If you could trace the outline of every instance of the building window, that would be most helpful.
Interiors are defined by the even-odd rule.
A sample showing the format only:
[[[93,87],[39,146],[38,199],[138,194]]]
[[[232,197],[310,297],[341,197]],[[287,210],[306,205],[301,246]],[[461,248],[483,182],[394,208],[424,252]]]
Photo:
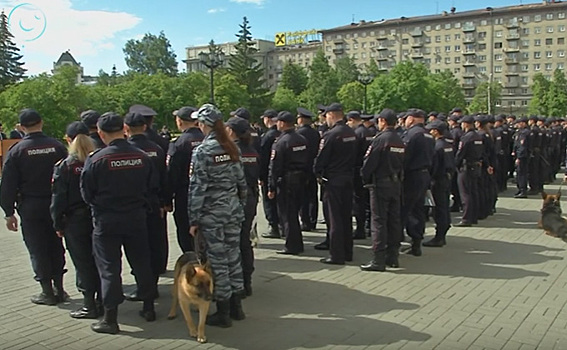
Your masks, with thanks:
[[[442,36],[439,35],[435,36],[435,42],[439,43],[440,41],[441,43],[441,37]]]
[[[564,70],[564,64],[563,62],[559,62],[557,65],[557,69],[562,70]]]
[[[461,49],[460,45],[455,45],[455,52],[459,52]]]
[[[549,20],[553,20],[553,13],[550,13],[546,14],[546,19]]]
[[[525,47],[529,47],[529,40],[522,40],[522,46]]]
[[[458,22],[454,24],[454,28],[461,28],[461,24],[462,23]]]
[[[541,20],[541,15],[535,15],[534,17],[534,21],[536,22],[540,22]]]
[[[438,24],[435,26],[435,30],[441,30],[441,26],[442,25]]]
[[[523,100],[521,101],[522,105],[523,106],[527,106],[528,105],[528,101],[527,100]]]
[[[442,61],[440,57],[436,57],[435,62],[437,64],[441,64],[441,60]]]
[[[522,90],[522,94],[526,95],[527,93],[528,95],[528,89],[524,88]]]
[[[499,25],[503,24],[504,22],[503,18],[498,18],[494,20],[494,24]]]
[[[561,32],[565,32],[565,25],[558,25],[558,31]]]
[[[375,31],[371,31],[370,34],[370,36],[375,36]],[[384,35],[383,33],[382,35]]]
[[[478,34],[478,38],[480,39],[484,39],[486,36],[486,32],[479,32]]]
[[[425,31],[431,31],[431,25],[427,25],[426,27],[425,25]]]
[[[441,47],[435,47],[435,53],[440,53],[441,51]]]
[[[553,55],[552,51],[546,51],[546,57],[548,58],[552,58],[553,56]]]
[[[373,58],[375,57],[375,53],[374,52],[370,52],[370,57]]]
[[[487,70],[486,66],[480,66],[479,68],[479,72],[481,73],[485,73]]]
[[[529,35],[529,28],[522,28],[522,34],[525,35]]]
[[[445,41],[448,42],[451,40],[451,35],[445,35]]]
[[[461,62],[461,58],[460,56],[456,56],[454,59],[455,64],[456,63],[460,63]]]
[[[559,55],[557,56],[562,58],[565,57],[565,50],[558,50],[557,54]]]
[[[460,40],[461,38],[461,34],[455,34],[454,39],[456,40]]]
[[[539,52],[534,52],[534,58],[537,59],[541,58],[541,52],[537,51]]]
[[[502,37],[503,33],[503,31],[499,30],[495,32],[495,37]]]
[[[565,13],[558,13],[558,19],[565,19]]]
[[[529,52],[523,52],[522,55],[523,59],[529,59]]]
[[[448,64],[452,63],[451,62],[451,58],[450,57],[446,57],[445,59],[445,63]]]
[[[363,48],[366,48],[366,44],[368,43],[364,42],[361,44],[362,49]]]
[[[424,62],[424,64],[429,65],[431,64],[431,59],[425,59]]]
[[[565,43],[565,38],[558,38],[557,40],[557,44],[560,45],[564,45]]]
[[[358,43],[354,43],[353,45],[353,49],[358,49]]]
[[[521,70],[525,72],[527,72],[529,69],[529,65],[525,64],[521,66]]]
[[[540,68],[540,64],[534,64],[533,67],[534,67],[534,71],[540,71],[541,67]]]
[[[546,32],[549,33],[553,33],[554,29],[554,27],[552,26],[547,26],[546,28]]]
[[[444,29],[451,29],[451,23],[446,23],[444,27],[446,28]]]
[[[501,54],[496,54],[495,56],[495,60],[498,61],[502,61],[503,57],[503,55]]]
[[[486,49],[486,44],[479,44],[478,47],[479,51],[482,51]]]
[[[509,106],[515,106],[515,101],[511,100],[513,101],[507,101],[509,102]],[[514,92],[510,93],[513,94],[513,93]]]
[[[524,85],[528,84],[528,77],[524,77],[520,78],[522,79],[522,84]]]
[[[396,29],[390,29],[390,35],[396,35]]]
[[[494,44],[494,48],[497,49],[498,49],[502,48],[502,44],[501,42],[497,42]]]
[[[350,50],[350,45],[348,44],[343,45],[345,46],[345,50]]]
[[[534,41],[534,45],[537,46],[541,46],[541,39],[535,39]]]
[[[551,71],[552,69],[552,64],[550,63],[546,63],[545,66],[545,70],[547,71]]]
[[[445,52],[450,52],[451,50],[451,46],[445,46]]]
[[[361,37],[366,37],[367,35],[367,33],[366,32],[362,32],[361,35]]]
[[[351,38],[350,37],[350,34],[346,34],[345,37],[347,39]]]
[[[337,34],[336,37],[336,39],[342,39],[342,35],[341,34]]]
[[[478,56],[479,62],[485,62],[487,60],[487,56],[485,55],[480,55]]]
[[[530,16],[523,16],[522,21],[524,23],[529,23],[530,19]]]
[[[354,54],[353,55],[353,59],[357,59],[358,57],[356,53]]]
[[[486,26],[487,24],[487,20],[481,20],[480,25],[482,26]]]
[[[365,59],[366,57],[366,53],[361,53],[361,58]]]
[[[402,44],[406,45],[409,44],[409,39],[408,38],[404,38],[402,41]]]
[[[327,46],[326,49],[327,52],[330,52],[331,51],[331,47],[329,46]]]
[[[541,32],[541,27],[535,27],[534,29],[534,33],[536,34],[540,34]]]
[[[546,45],[552,45],[553,43],[553,39],[551,38],[546,38]]]
[[[374,47],[375,46],[375,42],[373,41],[372,40],[369,44],[370,47]]]
[[[494,66],[494,71],[497,72],[502,72],[502,66]]]

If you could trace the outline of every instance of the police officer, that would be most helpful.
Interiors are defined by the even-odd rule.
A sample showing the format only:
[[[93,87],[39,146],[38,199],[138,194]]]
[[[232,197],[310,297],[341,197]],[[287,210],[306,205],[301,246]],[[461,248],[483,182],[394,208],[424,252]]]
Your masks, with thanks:
[[[321,140],[319,153],[315,161],[314,167],[315,173],[320,182],[324,184],[325,188],[323,195],[323,205],[327,207],[330,244],[330,257],[321,259],[321,263],[343,265],[347,261],[352,261],[353,255],[352,224],[353,171],[356,153],[356,136],[353,130],[345,124],[342,105],[338,103],[333,103],[325,109],[326,120],[329,128],[324,134]]]
[[[67,297],[63,287],[63,278],[65,261],[63,244],[61,238],[55,232],[49,210],[51,199],[51,182],[54,164],[68,155],[64,146],[56,140],[47,136],[42,132],[43,122],[39,113],[32,109],[23,109],[19,115],[19,122],[26,135],[21,141],[10,148],[5,159],[0,187],[0,204],[5,214],[6,226],[8,230],[16,232],[18,228],[18,220],[14,214],[16,208],[20,217],[24,241],[29,253],[36,280],[41,284],[42,292],[38,295],[31,298],[32,302],[36,304],[54,305]]]
[[[258,151],[256,152],[260,152],[261,148],[261,139],[256,129],[250,125],[251,114],[250,113],[246,108],[242,107],[241,107],[230,113],[230,115],[234,117],[238,117],[243,119],[246,120],[249,125],[249,130],[251,135],[253,147]]]
[[[307,140],[308,158],[307,166],[305,171],[306,181],[305,189],[301,206],[300,213],[302,224],[301,229],[304,231],[310,231],[316,228],[318,212],[318,199],[317,192],[318,188],[315,175],[313,171],[313,164],[318,152],[320,137],[319,133],[312,127],[312,119],[315,116],[308,110],[299,106],[297,109],[297,133],[302,136]]]
[[[307,140],[296,132],[294,126],[295,117],[289,111],[281,111],[277,117],[277,128],[282,133],[274,143],[272,149],[269,168],[268,183],[268,198],[277,200],[278,211],[286,240],[285,249],[277,252],[279,254],[296,255],[304,251],[302,234],[299,222],[298,214],[302,201],[302,192],[305,181],[305,171],[308,163],[309,155],[307,147]]]
[[[484,190],[479,191],[479,204],[478,219],[482,220],[493,214],[494,207],[496,202],[497,193],[494,178],[496,163],[495,141],[488,126],[489,116],[481,115],[475,117],[475,125],[477,132],[481,137],[483,141],[483,151],[481,176],[477,187]]]
[[[455,171],[453,149],[453,145],[446,141],[444,135],[447,128],[444,122],[437,120],[427,125],[426,128],[435,139],[435,151],[432,164],[431,177],[431,190],[435,203],[434,212],[435,228],[436,232],[435,237],[423,243],[423,246],[430,247],[443,247],[446,243],[446,234],[450,227],[451,220],[449,202],[451,184],[453,175]]]
[[[158,186],[153,188],[153,192],[149,193],[149,210],[146,217],[147,221],[148,241],[150,249],[150,255],[149,257],[156,286],[160,275],[165,269],[167,265],[168,245],[165,215],[165,198],[167,177],[166,168],[166,158],[165,153],[158,144],[148,139],[144,133],[147,127],[145,118],[140,113],[127,113],[124,118],[125,130],[129,143],[143,151],[149,156],[158,177]],[[126,295],[126,299],[130,301],[142,301],[139,297],[136,290],[132,294]]]
[[[531,195],[539,193],[543,188],[543,181],[541,171],[541,162],[543,134],[541,130],[537,125],[538,117],[536,116],[530,116],[528,119],[528,125],[530,129],[530,139],[529,143],[530,149],[530,154],[528,176],[528,181],[530,189],[527,194]]]
[[[456,154],[459,146],[460,140],[463,134],[459,121],[461,117],[460,113],[452,113],[448,119],[448,123],[450,130],[449,132],[453,141],[454,154]],[[460,212],[461,208],[462,208],[461,199],[458,186],[457,177],[457,173],[455,172],[452,177],[451,194],[452,194],[453,202],[451,209],[451,212]]]
[[[229,138],[225,129],[220,111],[213,105],[205,104],[197,112],[199,127],[206,136],[201,145],[195,150],[192,160],[191,169],[189,215],[191,222],[190,234],[194,236],[198,232],[205,239],[207,248],[206,252],[214,275],[214,296],[216,300],[217,312],[207,318],[206,324],[214,326],[229,327],[233,324],[231,319],[240,320],[245,318],[241,303],[241,297],[244,288],[240,254],[240,239],[241,225],[244,220],[244,208],[247,196],[247,185],[237,146]]]
[[[458,181],[463,210],[462,220],[454,226],[461,227],[468,227],[478,223],[478,210],[479,202],[478,191],[479,193],[478,185],[481,174],[483,151],[483,139],[475,130],[473,116],[463,116],[460,120],[464,133],[459,144],[459,148],[455,158],[455,163],[458,170]]]
[[[189,171],[193,150],[202,142],[204,135],[197,126],[197,120],[192,117],[193,112],[195,112],[197,108],[185,106],[174,112],[177,129],[182,132],[180,136],[173,140],[170,144],[166,159],[169,188],[169,192],[166,197],[166,204],[170,207],[167,209],[171,211],[173,203],[173,215],[177,231],[177,238],[179,246],[182,252],[195,251],[194,241],[189,234],[188,199],[189,177]]]
[[[154,117],[157,116],[157,112],[151,108],[147,106],[143,105],[132,105],[129,109],[129,113],[136,113],[140,114],[145,117],[147,127],[145,133],[146,137],[151,141],[155,142],[161,147],[164,152],[167,152],[169,147],[169,141],[158,134],[152,127],[154,123]]]
[[[364,156],[372,138],[370,131],[362,125],[362,120],[359,111],[351,111],[347,113],[347,123],[354,131],[357,138],[353,183],[354,187],[353,200],[353,216],[355,217],[356,225],[353,235],[353,239],[365,239],[366,237],[365,227],[366,219],[368,198],[369,196],[368,190],[363,187],[362,179],[360,175],[360,170],[363,163]]]
[[[69,312],[72,318],[87,319],[93,319],[102,316],[102,311],[100,280],[93,255],[92,244],[92,234],[93,230],[91,214],[88,206],[81,197],[80,190],[80,177],[86,158],[95,148],[94,142],[89,136],[89,130],[83,122],[77,121],[68,125],[65,138],[69,145],[69,156],[56,164],[53,174],[52,187],[52,197],[50,210],[54,228],[58,236],[64,237],[66,245],[76,270],[76,287],[83,295],[83,305],[80,309]]]
[[[373,245],[373,259],[367,264],[361,265],[361,269],[365,271],[386,271],[386,266],[399,267],[398,258],[398,253],[402,236],[401,214],[400,214],[402,195],[402,179],[405,145],[395,130],[397,119],[395,112],[390,109],[384,109],[377,116],[378,126],[380,131],[373,140],[366,153],[364,163],[361,172],[362,180],[370,190],[371,226]]]
[[[517,131],[514,137],[513,151],[512,155],[515,159],[517,179],[517,186],[518,190],[514,197],[515,198],[527,198],[528,188],[528,175],[530,142],[531,140],[530,135],[530,131],[527,127],[528,118],[522,117],[517,119],[516,123]]]
[[[79,115],[84,124],[88,127],[89,131],[89,135],[93,141],[95,146],[95,149],[107,147],[101,139],[97,132],[97,123],[100,115],[97,111],[93,110],[88,110],[83,112]]]
[[[249,124],[243,118],[230,118],[225,124],[227,128],[228,136],[239,146],[247,187],[247,197],[244,209],[244,214],[245,218],[242,227],[240,237],[240,248],[244,285],[244,289],[247,297],[252,295],[252,274],[254,270],[254,255],[250,238],[253,221],[257,213],[257,207],[259,196],[258,180],[259,176],[259,156],[252,144],[252,136],[250,135]]]
[[[317,107],[318,113],[319,125],[317,128],[318,133],[319,132],[321,138],[325,132],[329,130],[329,127],[326,121],[325,110],[326,110],[326,106],[318,103]]]
[[[81,194],[86,203],[90,205],[94,223],[93,240],[93,250],[102,285],[102,293],[104,309],[104,318],[90,327],[97,333],[117,334],[119,330],[117,319],[118,305],[124,301],[121,279],[121,251],[123,247],[136,280],[138,297],[144,301],[140,315],[148,321],[155,321],[154,300],[156,289],[155,279],[151,268],[146,215],[151,195],[159,184],[149,156],[138,148],[128,143],[124,136],[122,118],[115,113],[106,113],[97,123],[99,134],[107,146],[90,155],[86,160],[81,177]]]
[[[261,185],[264,211],[267,220],[271,230],[267,233],[262,234],[262,237],[267,238],[280,238],[279,220],[276,200],[268,198],[268,178],[270,158],[273,143],[281,133],[277,128],[276,122],[277,112],[271,108],[263,113],[263,122],[268,129],[261,138],[260,159],[260,172],[259,177]]]
[[[374,121],[374,117],[371,113],[370,115],[363,114],[362,113],[361,118],[363,121],[363,125],[369,130],[370,134],[372,137],[376,135],[378,132]]]
[[[498,165],[497,172],[497,185],[499,193],[507,189],[507,181],[509,169],[508,168],[509,162],[510,164],[509,158],[511,155],[510,147],[511,137],[512,136],[507,124],[503,122],[505,122],[505,115],[502,114],[495,117],[494,129],[497,134],[494,135],[500,135],[500,146],[497,152],[497,161]]]
[[[424,205],[426,192],[430,184],[430,172],[434,150],[434,142],[433,138],[424,128],[424,124],[425,112],[419,109],[410,109],[407,113],[405,124],[407,131],[402,138],[406,146],[404,162],[404,180],[403,184],[404,192],[404,201],[402,209],[402,215],[406,232],[412,239],[412,246],[407,252],[415,256],[421,256],[421,244],[425,229],[425,212]]]

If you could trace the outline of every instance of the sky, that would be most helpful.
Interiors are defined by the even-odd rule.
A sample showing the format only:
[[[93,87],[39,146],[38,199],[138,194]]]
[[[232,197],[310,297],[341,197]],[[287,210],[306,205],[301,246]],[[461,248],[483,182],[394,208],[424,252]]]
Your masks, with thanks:
[[[119,73],[127,70],[122,49],[129,39],[141,39],[146,33],[159,34],[162,30],[169,40],[180,64],[179,69],[183,71],[186,47],[207,44],[212,38],[217,43],[233,41],[244,16],[248,17],[253,38],[272,40],[277,32],[332,28],[363,20],[367,21],[432,14],[448,11],[453,6],[459,11],[521,4],[522,0],[410,0],[402,1],[374,0],[64,0],[0,0],[0,7],[10,18],[10,29],[21,52],[29,75],[50,72],[61,53],[68,50],[83,67],[86,75],[97,75],[100,69],[109,72],[115,64]],[[538,1],[523,1],[524,4]]]

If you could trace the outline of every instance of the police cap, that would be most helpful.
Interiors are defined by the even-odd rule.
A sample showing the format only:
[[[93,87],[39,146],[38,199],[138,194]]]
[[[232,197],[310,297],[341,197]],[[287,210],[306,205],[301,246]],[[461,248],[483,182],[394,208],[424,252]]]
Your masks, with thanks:
[[[532,115],[527,119],[530,121],[537,121],[539,120],[538,116]]]
[[[542,116],[539,116],[538,119],[538,121],[541,121],[545,122],[546,120],[546,118]]]
[[[451,114],[449,118],[449,120],[457,122],[460,120],[461,116],[455,114]]]
[[[383,119],[385,120],[387,124],[392,125],[390,124],[395,124],[397,120],[397,117],[395,113],[392,109],[386,108],[376,115],[376,119]]]
[[[42,119],[39,113],[35,110],[30,108],[26,108],[21,111],[18,117],[20,125],[26,127],[34,126],[35,125],[39,123]]]
[[[439,120],[435,120],[425,126],[426,129],[429,130],[435,129],[441,132],[445,131],[446,129],[446,124],[443,122]]]
[[[441,113],[440,113],[437,115],[437,119],[442,121],[445,122],[447,121],[447,116],[445,114]]]
[[[80,115],[81,120],[90,128],[96,128],[96,126],[97,122],[100,117],[100,115],[97,111],[93,110],[85,110],[87,111],[83,111]]]
[[[397,114],[397,118],[399,119],[403,119],[407,117],[407,112],[401,112]]]
[[[198,110],[194,107],[188,106],[184,106],[177,110],[175,115],[181,119],[187,121],[195,121],[196,119],[192,117],[193,112],[197,111]]]
[[[328,106],[327,106],[324,112],[325,114],[331,112],[342,112],[343,110],[343,108],[341,104],[339,103],[332,103]]]
[[[80,134],[87,135],[89,134],[89,130],[87,126],[84,122],[80,121],[74,121],[67,126],[66,130],[66,134],[69,138],[73,139],[78,135]]]
[[[516,119],[515,123],[519,123],[522,122],[526,123],[528,122],[528,118],[526,117],[521,117],[517,119]]]
[[[553,117],[549,117],[548,120],[550,122],[555,122],[558,120],[556,118],[552,116]]]
[[[425,118],[425,113],[423,110],[415,108],[412,108],[407,111],[407,116],[411,116],[415,118]]]
[[[430,112],[429,112],[428,116],[431,116],[438,117],[439,113],[436,111],[432,111]]]
[[[505,118],[505,116],[501,114],[499,116],[498,114],[495,118],[495,122],[503,122]]]
[[[144,117],[140,114],[138,113],[134,113],[130,112],[125,115],[123,123],[131,127],[137,127],[141,126],[146,125],[146,121]]]
[[[450,112],[451,114],[454,113],[462,113],[462,109],[457,107],[453,108]]]
[[[509,118],[513,120],[516,120],[516,116],[515,115],[511,115],[506,118]]]
[[[362,120],[369,121],[373,119],[374,117],[374,115],[362,114],[361,117]]]
[[[293,123],[295,119],[293,115],[290,112],[286,111],[280,111],[276,119],[277,121],[281,121],[289,123]]]
[[[248,122],[245,119],[241,118],[231,118],[224,124],[227,126],[231,128],[236,134],[236,135],[240,137],[248,131],[250,127]]]
[[[298,117],[309,118],[309,119],[314,118],[314,114],[310,111],[304,108],[300,107],[297,108]]]
[[[134,113],[138,113],[145,117],[145,118],[149,118],[157,115],[157,112],[151,108],[147,106],[139,104],[135,104],[137,105],[133,105],[130,107],[128,112]]]
[[[467,123],[471,124],[474,123],[474,117],[469,115],[467,115],[460,118],[459,122],[462,123]]]
[[[564,122],[565,120],[565,118],[561,117],[559,117],[555,120],[559,122]]]
[[[474,121],[477,122],[478,122],[482,125],[486,124],[488,121],[487,116],[483,115],[478,115],[474,117]]]
[[[198,121],[202,123],[211,127],[218,121],[222,121],[222,115],[219,109],[215,106],[211,104],[205,104],[198,109],[197,114]]]
[[[273,109],[268,109],[263,113],[263,117],[267,117],[271,119],[273,119],[277,117],[277,111]]]
[[[356,111],[349,111],[346,116],[348,120],[349,119],[353,119],[358,120],[356,119],[361,119],[361,117],[360,112]]]
[[[236,116],[242,118],[246,120],[250,120],[251,116],[249,112],[246,108],[242,107],[241,107],[237,109],[237,110],[230,113],[231,116]]]
[[[105,132],[115,132],[119,131],[123,129],[123,119],[119,115],[114,112],[107,112],[102,115],[99,119],[97,123],[97,127],[101,130]]]
[[[327,107],[328,106],[326,106],[322,104],[318,104],[317,106],[318,112],[319,114],[323,114],[325,111]]]

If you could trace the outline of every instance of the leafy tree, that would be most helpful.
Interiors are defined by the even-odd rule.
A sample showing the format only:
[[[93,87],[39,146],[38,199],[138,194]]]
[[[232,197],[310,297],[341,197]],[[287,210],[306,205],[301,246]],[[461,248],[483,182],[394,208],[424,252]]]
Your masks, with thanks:
[[[306,89],[309,79],[308,75],[306,71],[302,66],[289,62],[287,62],[283,68],[282,74],[281,81],[278,87],[281,86],[292,91],[295,95],[299,95]]]
[[[229,113],[235,110],[239,107],[251,105],[250,104],[247,91],[247,86],[240,84],[232,74],[225,74],[216,79],[214,93],[215,91],[215,103],[222,112],[226,119],[228,119]]]
[[[150,33],[145,34],[141,40],[132,39],[127,41],[123,49],[126,63],[131,70],[138,73],[151,74],[155,74],[162,73],[171,76],[177,75],[177,66],[176,55],[172,49],[169,41],[166,37],[163,31],[157,36]]]
[[[445,70],[439,73],[430,74],[428,77],[428,90],[430,94],[428,107],[430,111],[434,110],[445,113],[449,112],[452,108],[465,105],[465,98],[458,79],[453,74],[450,70]]]
[[[233,75],[239,85],[245,86],[249,97],[249,103],[248,105],[253,117],[261,115],[271,99],[271,95],[265,85],[264,74],[264,70],[254,57],[254,55],[258,50],[255,48],[248,20],[244,17],[237,36],[238,41],[235,47],[236,53],[231,55],[228,72]]]
[[[361,111],[363,110],[364,92],[364,87],[361,83],[357,81],[353,81],[342,86],[337,93],[337,96],[345,111],[354,110]]]
[[[529,113],[535,115],[549,115],[549,111],[548,92],[552,83],[546,79],[541,73],[538,73],[533,76],[533,83],[531,87],[532,93],[532,98],[530,102],[529,109]]]
[[[376,77],[379,75],[383,74],[379,69],[379,68],[376,61],[373,59],[371,59],[369,63],[365,64],[364,68],[364,72],[375,77]]]
[[[335,69],[337,77],[338,85],[341,86],[351,82],[357,81],[360,74],[360,72],[353,58],[349,56],[345,56],[337,60],[335,65]]]
[[[563,70],[556,69],[553,76],[553,80],[547,95],[548,95],[548,116],[565,116],[567,112],[567,81]]]
[[[289,111],[294,114],[298,106],[297,96],[293,91],[285,87],[280,85],[278,87],[272,100],[271,107],[277,110],[281,111],[286,110],[284,111]]]
[[[301,93],[299,99],[300,103],[308,108],[313,108],[318,104],[328,104],[336,101],[337,97],[336,94],[339,88],[338,82],[335,70],[332,69],[322,49],[319,49],[314,58],[310,67],[310,78],[306,90]]]
[[[24,62],[21,61],[23,57],[19,52],[20,50],[13,41],[13,36],[9,30],[8,20],[6,15],[3,10],[0,14],[0,91],[4,90],[7,86],[22,80],[27,69],[23,68]]]
[[[496,109],[496,103],[501,97],[502,85],[498,82],[483,82],[475,89],[475,95],[469,106],[469,112],[474,113],[495,113]],[[489,101],[490,103],[490,109],[489,106]]]

